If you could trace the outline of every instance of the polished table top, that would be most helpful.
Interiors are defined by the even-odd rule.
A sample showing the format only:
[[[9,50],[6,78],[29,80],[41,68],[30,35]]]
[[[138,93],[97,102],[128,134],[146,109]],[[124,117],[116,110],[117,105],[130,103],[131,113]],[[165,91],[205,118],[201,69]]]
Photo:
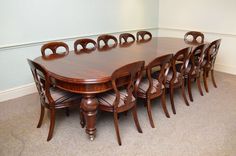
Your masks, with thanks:
[[[155,58],[162,55],[171,53],[175,53],[179,50],[186,47],[193,46],[184,42],[183,38],[153,37],[149,42],[141,43],[135,42],[129,46],[125,47],[118,46],[115,48],[103,51],[97,49],[89,53],[85,53],[77,54],[72,51],[66,56],[61,58],[54,59],[48,60],[41,57],[36,58],[35,61],[44,66],[49,72],[53,74],[58,78],[62,80],[69,81],[76,83],[101,83],[105,82],[110,81],[110,77],[113,71],[118,68],[124,65],[135,61],[144,60],[146,65]]]

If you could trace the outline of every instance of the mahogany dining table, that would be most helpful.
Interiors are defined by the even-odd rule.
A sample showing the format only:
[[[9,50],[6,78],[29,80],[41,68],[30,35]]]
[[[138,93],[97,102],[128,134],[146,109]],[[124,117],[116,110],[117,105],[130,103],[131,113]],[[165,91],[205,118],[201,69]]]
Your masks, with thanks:
[[[118,45],[112,48],[104,50],[96,49],[88,53],[77,53],[72,50],[67,56],[50,59],[46,59],[42,57],[37,57],[34,61],[45,67],[51,75],[52,74],[55,79],[55,84],[57,87],[70,92],[77,93],[82,95],[82,99],[80,104],[85,118],[86,128],[86,132],[89,136],[90,140],[94,140],[96,132],[96,116],[98,109],[99,104],[96,95],[100,93],[105,92],[112,89],[111,80],[111,75],[113,71],[122,66],[135,61],[144,60],[146,65],[151,61],[157,57],[167,54],[174,54],[178,51],[184,48],[189,47],[195,47],[197,44],[189,44],[184,42],[184,39],[180,38],[160,37],[153,37],[152,39],[146,42],[134,42],[129,44],[125,46]]]

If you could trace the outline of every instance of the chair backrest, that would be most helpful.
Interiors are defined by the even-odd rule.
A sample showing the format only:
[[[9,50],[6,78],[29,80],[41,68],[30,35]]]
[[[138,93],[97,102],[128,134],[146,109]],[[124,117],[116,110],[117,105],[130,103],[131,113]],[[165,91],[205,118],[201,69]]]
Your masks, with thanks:
[[[44,44],[41,48],[41,52],[43,57],[45,58],[54,56],[58,57],[59,56],[64,56],[68,54],[69,52],[69,48],[67,44],[63,42],[52,42],[50,43]],[[57,50],[60,46],[61,47],[65,49],[65,52],[59,53],[58,54]],[[53,54],[47,55],[46,54],[46,50],[49,49],[50,49],[52,53]]]
[[[194,31],[191,31],[187,32],[184,36],[184,41],[187,43],[191,43],[195,44],[204,43],[204,34],[200,32]]]
[[[128,84],[127,82],[126,89],[126,94],[127,92],[126,98],[124,101],[125,104],[129,105],[131,102],[133,98],[133,95],[136,95],[140,81],[141,81],[142,71],[144,67],[144,61],[136,61],[138,62],[131,63],[126,65],[119,68],[113,72],[111,77],[112,81],[112,85],[116,95],[116,98],[113,104],[114,108],[117,108],[120,101],[120,91],[118,90],[118,86],[117,81],[122,78],[127,78]]]
[[[215,62],[217,54],[218,54],[219,48],[221,43],[221,39],[217,39],[219,40],[216,40],[210,43],[210,44],[206,50],[206,56],[207,64],[211,66],[212,67],[214,67]]]
[[[41,104],[46,105],[46,101],[47,99],[49,104],[54,104],[54,101],[52,97],[51,98],[50,90],[50,86],[52,85],[50,81],[50,77],[49,74],[46,69],[37,63],[29,59],[27,59],[29,65],[35,82],[40,98],[40,100]]]
[[[151,93],[153,86],[158,90],[162,90],[162,87],[165,83],[168,72],[169,69],[171,65],[171,61],[173,56],[173,54],[168,54],[156,58],[148,64],[146,71],[147,73],[147,77],[149,81],[149,87],[147,91],[147,93]],[[156,78],[152,76],[153,70],[157,67],[161,68],[160,69],[160,71]],[[159,86],[154,86],[153,83],[153,78],[157,80],[158,81],[157,85]]]
[[[105,34],[103,35],[98,36],[97,40],[98,48],[101,49],[112,48],[117,46],[118,42],[116,37],[112,35]],[[114,42],[114,44],[110,46],[109,45],[108,41],[110,40],[113,40]],[[104,46],[102,47],[100,42],[103,41],[104,42]]]
[[[135,38],[132,34],[128,33],[122,33],[124,34],[120,34],[119,37],[119,43],[122,44],[126,44],[132,42],[136,41],[135,40]],[[130,41],[128,41],[129,38],[133,39]],[[122,42],[123,39],[124,42]]]
[[[82,52],[82,53],[85,52],[90,52],[96,49],[96,45],[97,46],[95,41],[91,39],[79,39],[75,41],[74,44],[74,49],[75,53]],[[78,51],[78,46],[81,46],[81,49],[79,50]],[[91,47],[88,47],[89,44]]]
[[[194,49],[191,53],[190,51],[189,58],[189,63],[191,64],[189,72],[190,74],[194,72],[195,70],[195,73],[199,73],[200,72],[200,68],[203,62],[205,55],[205,51],[208,46],[208,44],[202,44],[198,46],[194,48]]]
[[[142,42],[151,40],[152,36],[152,34],[150,32],[146,31],[139,31],[138,33],[137,31],[136,37],[138,42]],[[145,36],[149,36],[148,37],[146,40]]]
[[[181,62],[180,65],[180,75],[178,77],[182,78],[185,72],[189,62],[189,55],[191,51],[191,49],[192,48],[188,47],[186,48],[185,48],[181,50],[180,50],[173,56],[172,61],[171,67],[173,74],[171,80],[171,82],[174,82],[175,81],[177,77],[177,73],[176,66],[179,62]]]

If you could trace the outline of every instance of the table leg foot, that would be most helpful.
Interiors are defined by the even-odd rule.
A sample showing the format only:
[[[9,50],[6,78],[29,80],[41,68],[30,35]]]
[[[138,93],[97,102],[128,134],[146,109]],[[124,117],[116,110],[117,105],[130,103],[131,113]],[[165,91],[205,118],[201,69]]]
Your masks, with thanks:
[[[89,138],[91,141],[95,139],[96,133],[96,126],[95,128],[96,122],[96,116],[97,112],[98,104],[97,98],[93,95],[84,95],[81,102],[81,108],[83,109],[83,113],[86,121],[86,130],[85,130],[86,132],[89,136]]]
[[[90,142],[91,140],[92,142],[95,138],[95,136],[91,135],[89,135]]]

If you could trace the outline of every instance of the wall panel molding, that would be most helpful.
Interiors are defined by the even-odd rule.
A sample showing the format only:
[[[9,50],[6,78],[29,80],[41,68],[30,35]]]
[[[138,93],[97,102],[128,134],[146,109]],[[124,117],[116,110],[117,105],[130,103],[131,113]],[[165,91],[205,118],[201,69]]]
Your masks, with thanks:
[[[106,32],[94,34],[90,34],[79,36],[74,36],[63,38],[50,39],[50,40],[35,41],[24,43],[20,43],[9,45],[0,45],[0,52],[6,50],[16,49],[20,48],[24,48],[28,47],[37,46],[41,45],[47,42],[60,41],[66,42],[68,41],[72,41],[79,38],[92,37],[90,38],[95,37],[102,34],[116,34],[128,32],[133,32],[143,30],[158,30],[158,27],[150,27],[152,28],[147,28],[133,29],[121,31],[113,32]]]
[[[172,31],[185,32],[192,31],[192,30],[181,28],[182,29],[178,28],[164,27],[158,27],[159,32],[160,31],[163,30],[168,31]],[[236,35],[236,34],[230,34],[218,32],[213,32],[205,31],[197,30],[202,32],[203,32],[203,33],[215,35],[219,35],[227,37],[234,37],[235,39]]]

